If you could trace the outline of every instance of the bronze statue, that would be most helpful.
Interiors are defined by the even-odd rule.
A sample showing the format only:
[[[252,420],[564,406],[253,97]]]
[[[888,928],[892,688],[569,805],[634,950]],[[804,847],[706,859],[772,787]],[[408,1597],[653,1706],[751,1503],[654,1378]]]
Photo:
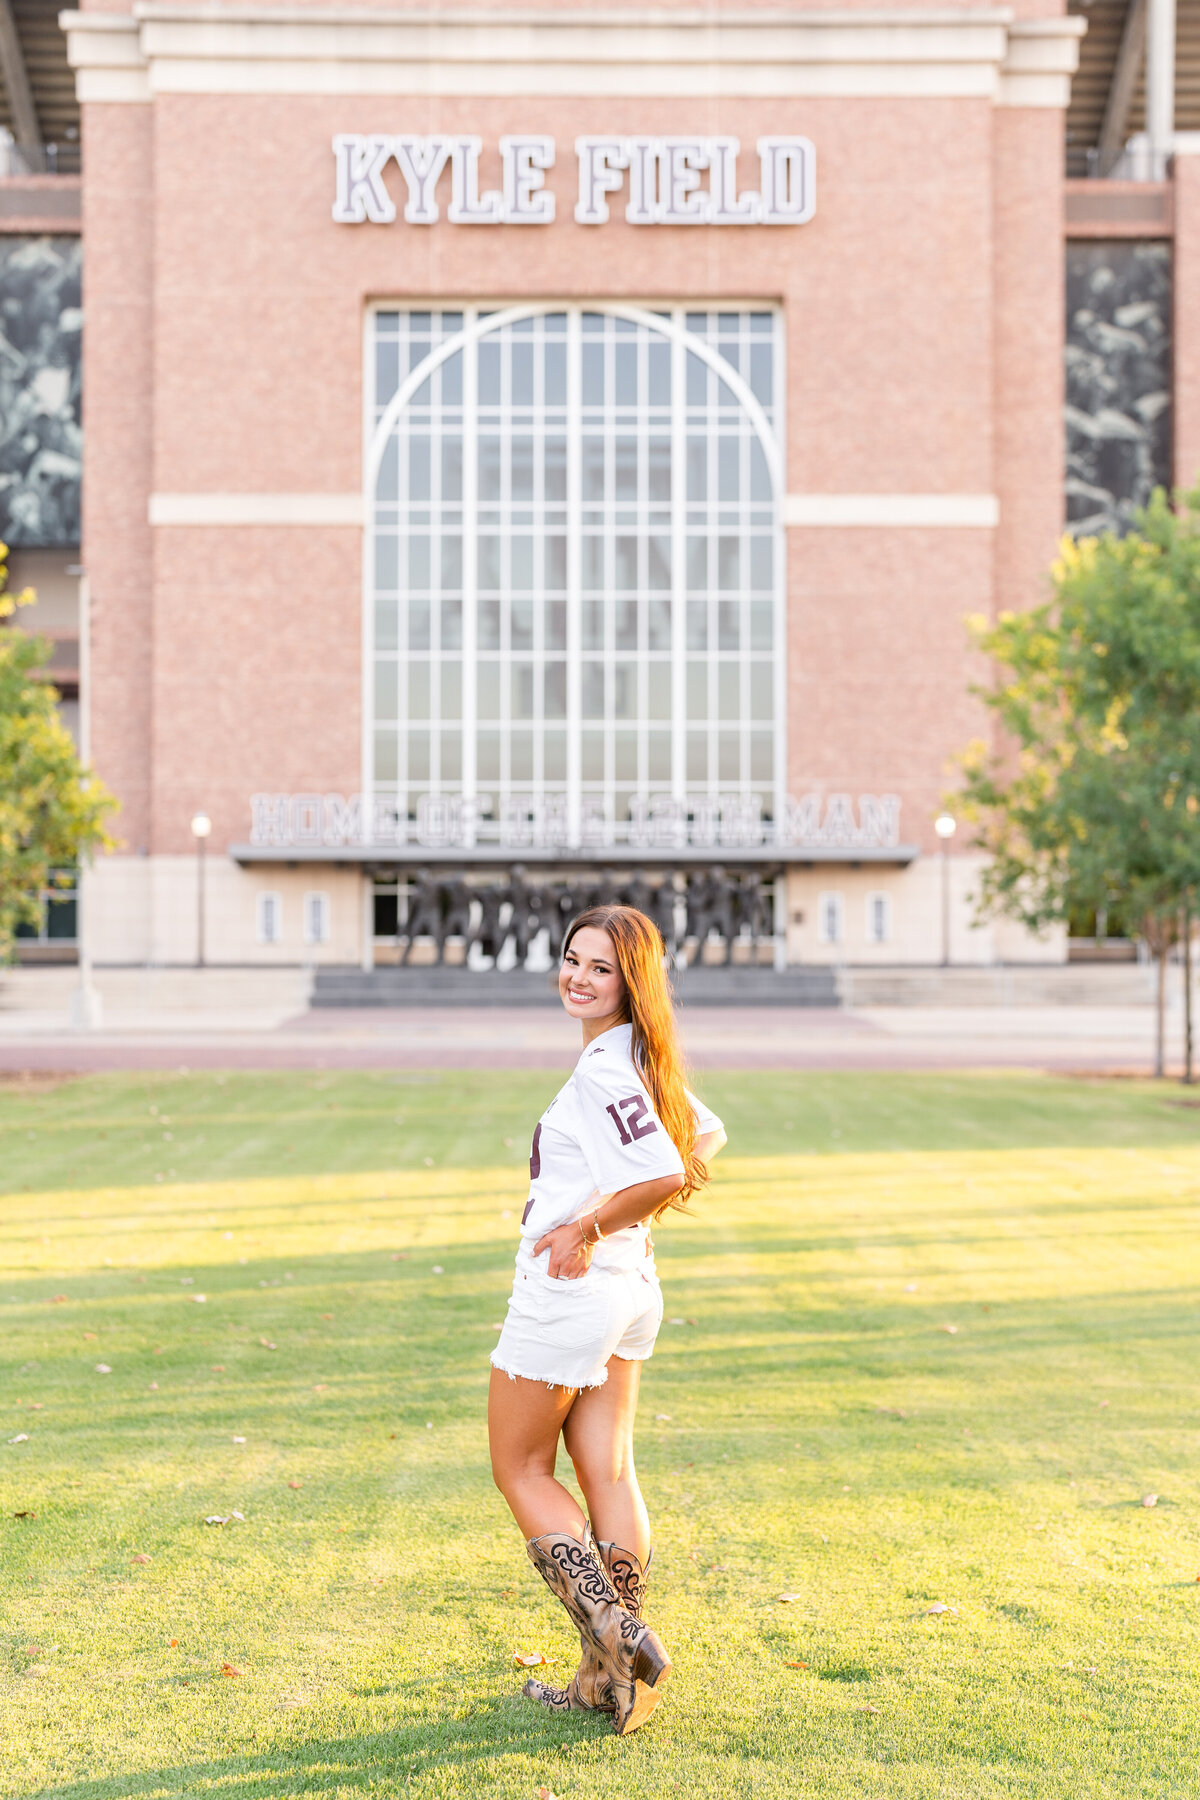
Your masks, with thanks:
[[[442,904],[442,884],[426,868],[417,872],[408,901],[407,920],[404,928],[407,940],[400,962],[407,965],[417,937],[433,937],[435,944],[435,961],[441,963],[444,942]]]

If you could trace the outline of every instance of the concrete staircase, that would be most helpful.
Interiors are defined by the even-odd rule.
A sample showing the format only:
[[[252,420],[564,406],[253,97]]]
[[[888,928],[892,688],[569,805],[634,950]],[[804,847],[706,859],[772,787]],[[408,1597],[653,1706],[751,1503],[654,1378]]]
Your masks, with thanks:
[[[837,970],[837,986],[842,1005],[857,1008],[887,1006],[952,1008],[1033,1006],[1110,1007],[1137,1006],[1153,1002],[1157,972],[1151,964],[1121,963],[1117,964],[1068,964],[882,968],[844,967]],[[1168,985],[1177,988],[1178,972],[1172,969]]]
[[[480,1007],[530,1007],[558,1005],[556,971],[537,973],[525,970],[500,972],[436,966],[404,968],[391,967],[365,971],[349,967],[317,969],[311,1001],[313,1008],[476,1006]],[[779,973],[767,967],[697,967],[676,972],[672,979],[676,997],[681,1005],[724,1006],[837,1006],[839,1002],[833,970],[795,967]]]

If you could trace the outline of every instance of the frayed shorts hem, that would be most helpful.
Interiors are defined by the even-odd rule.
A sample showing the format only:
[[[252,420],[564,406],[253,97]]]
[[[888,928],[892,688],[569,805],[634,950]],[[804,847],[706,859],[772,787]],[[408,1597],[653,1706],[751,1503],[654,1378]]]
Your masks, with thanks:
[[[534,1373],[530,1370],[514,1368],[501,1361],[493,1354],[490,1360],[492,1367],[508,1376],[510,1380],[523,1379],[539,1382],[551,1390],[558,1387],[579,1391],[587,1389],[597,1389],[606,1384],[608,1378],[607,1369],[602,1372],[599,1380],[591,1381],[575,1381],[548,1377],[542,1372]]]

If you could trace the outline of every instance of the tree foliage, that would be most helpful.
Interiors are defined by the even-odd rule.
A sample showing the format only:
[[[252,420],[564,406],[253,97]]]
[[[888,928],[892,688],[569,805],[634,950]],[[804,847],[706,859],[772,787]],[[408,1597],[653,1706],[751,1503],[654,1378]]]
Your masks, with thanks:
[[[7,586],[7,546],[0,544],[0,962],[11,956],[14,933],[20,923],[38,924],[41,894],[94,849],[113,847],[104,823],[117,804],[110,792],[81,764],[73,742],[58,714],[56,690],[37,674],[48,662],[51,645],[9,623],[19,607],[32,603],[33,592],[12,593]]]
[[[960,802],[990,860],[981,879],[982,910],[1008,914],[1036,930],[1065,919],[1072,908],[1119,908],[1159,951],[1200,886],[1200,492],[1199,487],[1171,507],[1160,489],[1129,536],[1064,541],[1052,572],[1053,596],[1040,608],[971,624],[977,645],[999,670],[995,685],[980,692],[1000,727],[993,743],[975,742],[961,759],[966,784]]]

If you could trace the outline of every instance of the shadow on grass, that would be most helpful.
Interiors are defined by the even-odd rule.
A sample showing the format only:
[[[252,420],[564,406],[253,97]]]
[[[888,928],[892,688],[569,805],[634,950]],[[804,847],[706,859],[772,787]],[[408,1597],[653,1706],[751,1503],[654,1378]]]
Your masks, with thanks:
[[[407,1778],[450,1767],[462,1776],[465,1789],[483,1793],[495,1777],[494,1768],[474,1786],[473,1772],[506,1756],[521,1761],[561,1754],[563,1745],[612,1733],[609,1720],[581,1715],[538,1715],[527,1701],[508,1696],[475,1702],[465,1718],[446,1717],[405,1725],[380,1733],[313,1739],[252,1754],[161,1766],[127,1774],[90,1778],[41,1789],[37,1800],[137,1800],[140,1795],[162,1800],[179,1795],[219,1792],[224,1800],[282,1800],[327,1792],[379,1791],[380,1781],[393,1781],[401,1788]],[[414,1700],[427,1684],[417,1682],[396,1690]]]

